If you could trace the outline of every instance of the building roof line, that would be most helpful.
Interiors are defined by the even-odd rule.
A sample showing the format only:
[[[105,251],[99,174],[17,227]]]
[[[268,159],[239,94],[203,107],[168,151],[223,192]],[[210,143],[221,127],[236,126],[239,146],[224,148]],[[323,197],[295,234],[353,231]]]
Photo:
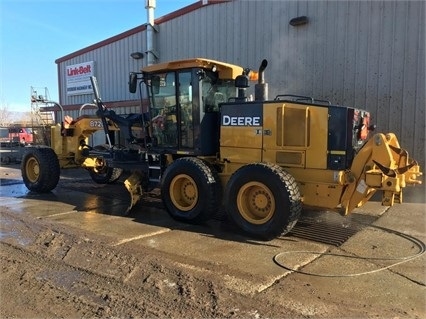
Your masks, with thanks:
[[[55,60],[55,63],[58,64],[71,59],[75,57],[86,53],[102,47],[115,42],[123,39],[139,32],[145,31],[147,27],[147,23],[145,23],[129,30],[123,32],[117,35],[111,37],[79,50],[59,58]],[[170,13],[158,18],[154,20],[155,25],[161,24],[198,9],[210,5],[218,4],[220,3],[234,1],[232,0],[201,0]]]

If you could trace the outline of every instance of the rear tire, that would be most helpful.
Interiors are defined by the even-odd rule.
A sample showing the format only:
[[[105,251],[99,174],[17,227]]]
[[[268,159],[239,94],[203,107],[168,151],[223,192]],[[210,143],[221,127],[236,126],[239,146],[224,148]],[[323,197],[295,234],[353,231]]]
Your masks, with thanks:
[[[268,240],[287,233],[291,230],[296,223],[301,213],[302,207],[299,189],[294,177],[277,165],[265,163],[256,163],[243,166],[232,175],[226,187],[224,201],[227,213],[234,222],[245,232],[252,236]]]
[[[196,224],[207,220],[219,210],[221,201],[221,186],[216,171],[203,161],[197,158],[186,157],[175,160],[166,170],[162,178],[161,189],[162,199],[168,213],[176,220]]]
[[[49,192],[57,186],[60,176],[60,167],[58,158],[53,149],[46,147],[30,147],[26,152],[23,157],[21,165],[21,172],[24,183],[29,190],[41,193]]]

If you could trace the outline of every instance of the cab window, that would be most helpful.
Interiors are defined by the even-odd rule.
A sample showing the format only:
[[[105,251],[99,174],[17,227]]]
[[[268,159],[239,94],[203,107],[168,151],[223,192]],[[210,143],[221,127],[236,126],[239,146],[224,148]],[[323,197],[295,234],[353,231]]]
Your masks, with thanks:
[[[207,75],[202,81],[202,99],[204,112],[219,112],[219,105],[222,103],[228,102],[231,98],[236,96],[236,91],[234,81],[230,80],[224,80],[216,79],[215,77]]]
[[[170,72],[152,75],[148,83],[151,105],[151,113],[152,133],[157,146],[176,148],[178,147],[189,148],[194,148],[193,117],[192,74],[191,69],[178,72]]]
[[[191,148],[194,146],[193,117],[192,89],[192,74],[190,71],[178,72],[179,88],[180,124],[180,128],[181,146],[185,148]]]
[[[153,136],[156,140],[156,144],[167,147],[177,147],[177,142],[176,125],[177,121],[176,86],[176,79],[175,72],[169,72],[165,73],[153,75],[149,81],[149,85],[151,104],[151,112],[152,132]]]

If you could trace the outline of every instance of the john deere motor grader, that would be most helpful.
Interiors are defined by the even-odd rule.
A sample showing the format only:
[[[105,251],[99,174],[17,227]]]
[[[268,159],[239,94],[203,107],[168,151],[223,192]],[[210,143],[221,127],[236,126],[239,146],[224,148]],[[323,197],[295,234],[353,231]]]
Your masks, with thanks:
[[[403,187],[420,183],[420,167],[399,144],[395,134],[372,133],[373,127],[369,112],[356,108],[333,105],[329,102],[301,96],[279,95],[268,101],[268,84],[264,82],[265,59],[257,72],[237,66],[208,59],[195,58],[158,64],[143,68],[142,72],[129,74],[129,89],[134,94],[139,87],[140,95],[146,87],[149,103],[149,112],[122,117],[106,107],[99,95],[96,78],[92,77],[97,112],[95,116],[84,116],[52,128],[52,148],[34,146],[23,156],[22,175],[27,188],[37,192],[49,192],[57,186],[61,168],[81,167],[89,170],[93,179],[99,183],[109,183],[118,179],[122,171],[127,171],[129,176],[124,183],[131,196],[130,210],[145,193],[155,188],[160,188],[162,200],[168,213],[175,219],[192,223],[201,223],[223,209],[234,223],[248,234],[259,238],[270,239],[290,231],[300,216],[303,207],[333,210],[345,215],[369,200],[376,191],[383,191],[382,204],[389,206],[402,202]],[[106,146],[88,146],[88,136],[101,129],[105,132]],[[254,99],[246,95],[249,81],[257,79]],[[126,145],[117,145],[112,137],[118,130],[124,137]],[[134,130],[144,133],[137,137]]]

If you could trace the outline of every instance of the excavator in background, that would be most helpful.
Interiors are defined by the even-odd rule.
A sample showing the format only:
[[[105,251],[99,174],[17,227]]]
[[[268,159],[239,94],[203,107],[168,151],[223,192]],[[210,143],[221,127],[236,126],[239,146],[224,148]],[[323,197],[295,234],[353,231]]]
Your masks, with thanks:
[[[100,96],[96,77],[91,77],[97,109],[96,115],[87,115],[58,124],[51,129],[51,147],[31,147],[24,155],[21,168],[23,180],[28,189],[37,192],[49,192],[55,188],[59,180],[61,168],[76,167],[87,169],[96,183],[113,183],[124,171],[130,174],[124,183],[131,197],[128,212],[147,192],[159,187],[165,208],[173,219],[190,223],[202,223],[222,210],[243,231],[251,236],[268,240],[289,232],[297,221],[304,208],[335,211],[345,215],[364,204],[378,191],[382,191],[382,205],[390,206],[403,201],[403,190],[406,186],[420,184],[420,167],[399,144],[394,133],[375,133],[369,112],[358,108],[341,106],[309,97],[284,94],[269,100],[264,74],[268,62],[263,60],[258,72],[235,65],[203,58],[195,58],[151,65],[129,75],[129,90],[133,93],[146,91],[149,104],[147,113],[120,116],[106,106]],[[100,129],[104,131],[106,144],[93,147],[87,144],[89,136]],[[253,98],[247,91],[250,81],[256,81]],[[118,134],[125,144],[116,143]]]

